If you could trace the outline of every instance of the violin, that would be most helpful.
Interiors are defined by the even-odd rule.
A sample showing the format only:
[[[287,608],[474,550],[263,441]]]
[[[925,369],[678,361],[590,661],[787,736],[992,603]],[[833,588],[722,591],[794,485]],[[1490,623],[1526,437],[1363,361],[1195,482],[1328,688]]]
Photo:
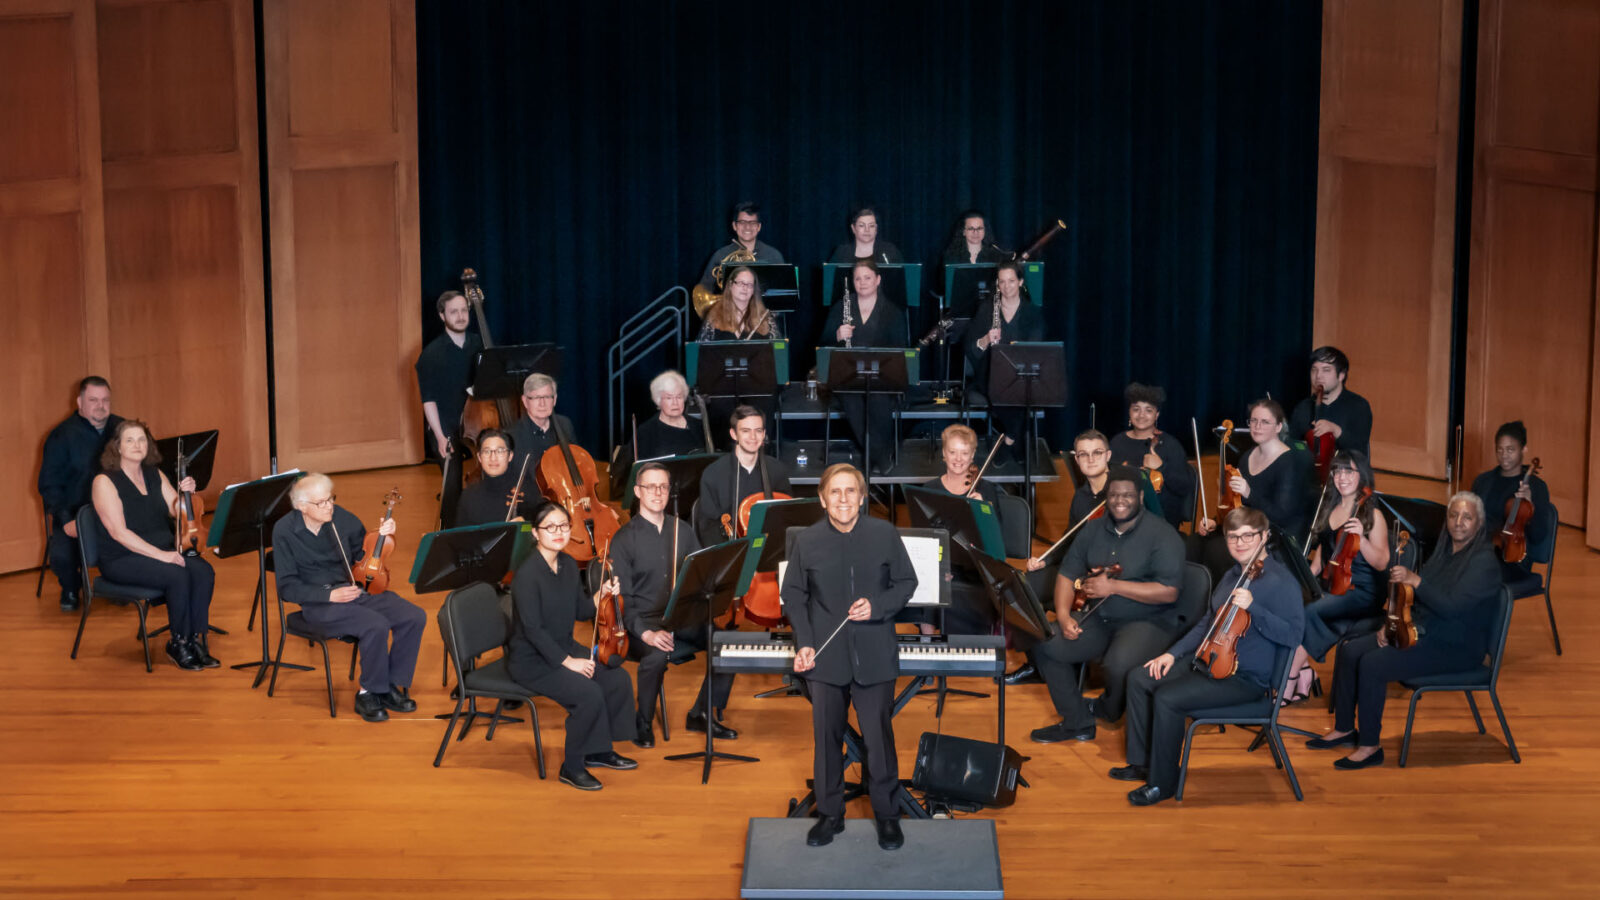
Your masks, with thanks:
[[[552,418],[552,427],[556,430],[559,444],[546,450],[541,457],[536,474],[536,481],[542,495],[565,508],[573,525],[571,538],[564,551],[581,563],[586,563],[601,555],[620,526],[620,520],[614,508],[600,500],[594,491],[598,481],[593,458],[581,447],[570,442],[558,419]]]
[[[1527,551],[1526,528],[1533,515],[1533,504],[1513,495],[1506,503],[1504,524],[1493,540],[1495,546],[1501,550],[1503,560],[1508,563],[1520,563],[1526,556]],[[1540,460],[1535,457],[1521,479],[1518,490],[1528,485],[1531,479],[1540,469]]]
[[[388,560],[394,550],[395,542],[390,536],[382,535],[376,529],[367,534],[363,542],[364,557],[352,569],[352,577],[357,587],[361,587],[369,593],[380,594],[387,590],[391,576],[388,567]],[[384,499],[385,510],[380,523],[391,519],[393,509],[402,499],[399,489],[395,488],[387,492]]]
[[[728,621],[730,627],[735,624],[740,615],[752,623],[770,629],[786,623],[779,595],[780,588],[775,571],[766,572],[756,571],[746,594],[735,600]],[[768,500],[783,500],[794,499],[784,492],[773,492],[770,497],[761,492],[748,494],[740,503],[737,510],[737,526],[728,513],[721,516],[724,530],[731,540],[746,535],[751,512],[756,503]]]
[[[1384,635],[1388,644],[1399,649],[1409,649],[1417,643],[1418,631],[1413,618],[1414,590],[1410,585],[1391,580],[1385,612]],[[1404,550],[1410,540],[1410,534],[1401,528],[1397,537],[1396,558]]]
[[[1314,458],[1314,464],[1318,482],[1325,483],[1328,475],[1332,459],[1336,450],[1334,436],[1328,432],[1317,436],[1314,427],[1305,433],[1306,443]],[[1321,407],[1325,391],[1320,385],[1315,385],[1313,392],[1313,408],[1312,417],[1315,422],[1317,409]]]
[[[1240,470],[1235,466],[1225,464],[1225,458],[1234,430],[1233,422],[1229,419],[1225,419],[1222,424],[1222,433],[1219,448],[1219,458],[1222,462],[1222,483],[1219,489],[1219,501],[1216,518],[1219,524],[1229,511],[1243,507],[1243,498],[1233,488],[1231,483],[1233,478],[1240,477]]]
[[[1323,584],[1329,593],[1339,595],[1347,594],[1352,585],[1354,560],[1360,549],[1361,537],[1341,529],[1332,556],[1324,562],[1321,574]],[[1371,487],[1363,487],[1351,518],[1360,519],[1370,503],[1373,492]]]
[[[1164,484],[1164,477],[1159,468],[1151,468],[1143,465],[1142,470],[1146,473],[1153,489],[1156,493],[1160,493]],[[1152,435],[1148,443],[1148,453],[1155,455],[1159,455],[1156,448],[1162,434],[1158,429]]]
[[[509,428],[519,417],[517,405],[510,399],[483,400],[469,397],[463,409],[458,435],[468,454],[468,467],[475,467],[478,435],[484,430]],[[492,349],[494,344],[488,322],[483,312],[484,294],[478,282],[478,276],[472,268],[463,269],[461,277],[462,287],[476,318],[484,349]]]
[[[1233,592],[1245,587],[1260,575],[1265,563],[1266,542],[1263,542],[1250,561],[1244,568],[1228,600],[1218,610],[1209,629],[1197,650],[1192,664],[1196,670],[1205,672],[1215,680],[1230,677],[1238,671],[1238,643],[1249,630],[1251,619],[1250,613],[1233,602]]]
[[[199,556],[202,539],[199,522],[204,513],[203,501],[191,491],[180,491],[175,504],[175,548],[186,556]],[[187,470],[188,457],[183,453],[183,440],[180,436],[178,442],[175,473],[180,484],[188,477]]]
[[[1119,564],[1114,564],[1107,566],[1098,566],[1090,568],[1084,575],[1074,580],[1073,585],[1075,594],[1071,606],[1073,612],[1083,611],[1087,606],[1089,598],[1086,593],[1085,588],[1086,582],[1094,577],[1103,575],[1109,578],[1114,578],[1122,575],[1123,567]]]
[[[609,668],[617,668],[627,659],[629,636],[622,622],[624,600],[620,592],[605,592],[603,585],[614,577],[609,557],[609,545],[600,558],[602,593],[596,607],[591,645],[591,658],[596,664]]]

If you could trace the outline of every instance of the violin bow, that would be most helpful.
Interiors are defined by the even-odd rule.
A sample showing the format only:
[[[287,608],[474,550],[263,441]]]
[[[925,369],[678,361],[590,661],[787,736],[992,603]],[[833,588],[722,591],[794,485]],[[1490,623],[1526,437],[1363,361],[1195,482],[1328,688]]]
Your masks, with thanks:
[[[998,434],[983,464],[977,471],[968,487],[969,491],[975,489],[977,484],[982,478],[991,464],[998,450],[1006,438],[1004,434]]]
[[[517,481],[514,485],[509,498],[505,522],[509,522],[514,518],[517,507],[521,503],[522,489],[527,468],[532,458],[532,454],[524,454],[524,458]]]
[[[1208,508],[1205,494],[1202,458],[1196,419],[1191,416],[1191,426],[1195,449],[1195,461],[1200,504],[1197,520],[1204,517],[1205,512]]]
[[[1106,506],[1106,501],[1102,501],[1087,514],[1075,524],[1059,539],[1037,558],[1042,559],[1047,557],[1056,550],[1088,521],[1094,518],[1097,513]]]

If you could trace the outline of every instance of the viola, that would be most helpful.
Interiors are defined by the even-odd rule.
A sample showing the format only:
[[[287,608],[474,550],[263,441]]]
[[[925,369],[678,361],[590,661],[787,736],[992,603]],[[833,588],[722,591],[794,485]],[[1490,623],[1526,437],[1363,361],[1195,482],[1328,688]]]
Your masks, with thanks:
[[[1520,563],[1526,556],[1527,551],[1526,528],[1533,515],[1533,504],[1513,495],[1506,503],[1504,524],[1493,540],[1495,546],[1500,549],[1505,563]],[[1519,491],[1528,485],[1531,478],[1540,470],[1540,460],[1536,457],[1525,471],[1519,485]]]
[[[1331,594],[1344,595],[1350,590],[1353,580],[1353,563],[1360,549],[1361,537],[1341,529],[1331,558],[1325,561],[1322,568],[1321,578],[1325,587]],[[1363,487],[1351,518],[1360,519],[1366,510],[1373,495],[1372,487]]]
[[[202,539],[199,522],[205,511],[201,498],[191,491],[180,491],[175,504],[175,547],[186,556],[199,556]],[[175,474],[179,483],[187,479],[188,458],[183,451],[183,440],[180,436],[178,443]]]
[[[1150,483],[1155,492],[1160,493],[1164,484],[1164,477],[1160,469],[1143,466],[1143,470],[1147,475]],[[1158,455],[1156,449],[1162,432],[1155,431],[1149,441],[1149,453]]]
[[[1409,649],[1417,643],[1418,631],[1413,618],[1414,590],[1411,586],[1397,581],[1391,581],[1385,611],[1384,635],[1388,644],[1399,649]],[[1396,558],[1410,541],[1410,534],[1402,528],[1397,536]]]
[[[581,447],[570,442],[558,419],[552,419],[552,427],[556,430],[559,444],[544,451],[538,465],[536,481],[541,492],[546,498],[560,505],[567,511],[572,527],[571,537],[565,551],[580,563],[587,563],[601,555],[620,526],[620,520],[614,508],[599,499],[594,489],[598,483],[594,459]]]
[[[367,534],[363,542],[364,557],[352,569],[352,576],[356,585],[373,594],[380,594],[387,590],[390,580],[388,561],[394,550],[395,542],[390,536],[383,535],[376,529]],[[396,487],[385,494],[384,502],[385,509],[380,524],[391,519],[393,509],[403,498]]]
[[[468,453],[468,467],[474,467],[478,436],[484,430],[509,428],[519,417],[517,405],[510,399],[483,400],[469,397],[463,409],[458,435]],[[480,336],[485,349],[492,349],[494,344],[488,322],[483,312],[484,296],[475,270],[468,268],[463,270],[461,277],[463,289],[477,320]]]
[[[757,625],[767,628],[778,627],[786,622],[779,595],[780,588],[775,571],[765,572],[757,571],[753,576],[747,593],[734,601],[728,622],[730,627],[736,623],[739,616]],[[727,513],[722,516],[723,526],[730,539],[746,536],[751,512],[756,503],[768,500],[783,500],[794,499],[784,492],[773,492],[769,497],[760,491],[746,496],[737,507],[737,525]]]
[[[1089,598],[1085,590],[1086,582],[1094,577],[1103,575],[1109,578],[1114,578],[1122,575],[1123,567],[1119,564],[1113,564],[1108,566],[1098,566],[1090,568],[1084,575],[1074,580],[1073,585],[1075,594],[1071,606],[1073,612],[1083,611],[1087,606]]]
[[[599,665],[609,668],[617,668],[627,659],[629,636],[622,621],[624,600],[620,592],[612,593],[607,592],[602,595],[596,607],[590,657]],[[614,577],[609,557],[609,545],[600,558],[601,580],[602,586]]]
[[[1219,489],[1219,502],[1216,515],[1219,525],[1228,512],[1243,506],[1243,498],[1232,488],[1232,479],[1240,476],[1240,470],[1235,466],[1225,464],[1225,458],[1234,430],[1234,425],[1231,419],[1225,419],[1222,424],[1222,433],[1219,446],[1219,460],[1223,462],[1222,469],[1222,483]]]
[[[1251,615],[1232,601],[1233,593],[1252,582],[1259,576],[1264,566],[1266,545],[1264,541],[1241,574],[1228,600],[1218,610],[1209,629],[1197,650],[1192,664],[1197,670],[1205,672],[1214,679],[1230,678],[1238,670],[1238,643],[1248,631],[1251,623]]]
[[[1314,427],[1305,433],[1306,444],[1313,456],[1318,483],[1325,483],[1328,476],[1332,458],[1336,450],[1334,436],[1328,432],[1317,436]],[[1313,392],[1313,403],[1312,420],[1316,421],[1316,412],[1321,407],[1325,391],[1320,385],[1315,385]]]

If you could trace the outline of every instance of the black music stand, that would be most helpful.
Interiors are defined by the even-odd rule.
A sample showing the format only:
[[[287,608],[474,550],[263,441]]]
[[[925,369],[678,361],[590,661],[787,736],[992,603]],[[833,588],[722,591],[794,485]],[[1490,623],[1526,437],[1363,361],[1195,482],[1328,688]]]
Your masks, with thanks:
[[[258,557],[258,582],[252,604],[252,616],[260,614],[262,656],[260,660],[232,665],[233,669],[258,668],[251,688],[259,687],[273,661],[270,651],[266,584],[267,552],[270,546],[272,525],[293,509],[289,499],[290,487],[305,473],[295,470],[253,481],[229,486],[220,496],[206,541],[220,559],[255,551]],[[282,663],[282,667],[310,671],[310,666]]]
[[[870,417],[871,398],[876,394],[904,394],[910,383],[907,365],[907,351],[903,348],[830,348],[826,384],[831,394],[863,394],[864,413]],[[869,490],[871,485],[872,459],[871,428],[865,428],[863,436],[863,464],[861,468]]]
[[[562,371],[564,359],[562,350],[555,343],[534,343],[532,344],[499,346],[482,350],[477,354],[471,391],[472,399],[483,400],[512,399],[521,397],[525,380],[530,374],[541,373],[557,379]]]
[[[1417,544],[1419,553],[1417,560],[1426,559],[1445,530],[1447,514],[1447,507],[1443,504],[1419,498],[1410,498],[1384,493],[1375,493],[1374,498],[1389,513],[1396,523],[1410,532],[1413,542]]]
[[[1026,419],[1024,457],[1024,493],[1029,509],[1030,529],[1035,520],[1034,452],[1037,442],[1037,424],[1034,413],[1037,409],[1065,407],[1066,401],[1065,357],[1063,344],[1059,342],[1020,342],[995,346],[990,352],[989,406],[1024,407]]]
[[[1041,641],[1050,639],[1052,631],[1045,609],[1028,585],[1022,573],[1004,561],[995,559],[963,542],[954,542],[952,555],[956,557],[966,556],[970,564],[977,569],[995,607],[1002,627],[1002,636],[1011,628],[1016,628]],[[997,678],[999,698],[998,743],[1005,744],[1004,699],[1005,678]]]
[[[959,541],[978,548],[993,558],[1005,559],[1003,540],[992,514],[985,522],[980,522],[972,504],[983,502],[920,486],[908,485],[904,488],[910,522],[913,527],[944,529],[952,541]]]
[[[686,556],[680,568],[678,580],[668,601],[663,616],[663,629],[672,632],[691,627],[704,627],[707,671],[704,712],[706,723],[704,750],[666,756],[665,760],[703,759],[702,785],[708,783],[712,760],[717,759],[754,762],[759,758],[722,752],[714,749],[715,716],[713,710],[713,637],[716,618],[726,613],[733,600],[750,542],[748,537],[718,544]]]
[[[694,389],[707,398],[732,398],[736,404],[748,398],[771,398],[778,389],[777,368],[773,342],[763,341],[705,342],[699,345]]]
[[[787,559],[789,529],[801,530],[821,520],[826,514],[826,508],[817,500],[803,497],[786,500],[759,501],[753,505],[746,535],[751,541],[751,546],[736,589],[741,595],[749,589],[750,582],[756,572],[777,572],[780,563]],[[779,696],[796,696],[800,694],[792,673],[782,675],[783,686],[753,695],[757,699]]]
[[[669,508],[674,518],[685,519],[680,510],[680,505],[686,505],[692,509],[700,494],[700,480],[704,469],[724,455],[715,453],[697,453],[639,461],[634,463],[628,475],[624,489],[624,500],[635,510],[637,505],[632,490],[641,467],[648,463],[658,464],[667,470],[669,479]]]
[[[729,264],[724,268],[729,272],[736,267],[749,268],[755,276],[761,288],[763,300],[770,308],[779,311],[793,310],[793,303],[798,296],[798,269],[794,264],[769,262],[746,262]],[[785,301],[774,305],[771,300]]]
[[[212,429],[204,431],[159,440],[154,443],[163,461],[157,465],[176,489],[178,481],[177,474],[177,458],[181,450],[187,457],[186,473],[196,481],[196,491],[205,491],[213,472],[217,439],[220,431]]]

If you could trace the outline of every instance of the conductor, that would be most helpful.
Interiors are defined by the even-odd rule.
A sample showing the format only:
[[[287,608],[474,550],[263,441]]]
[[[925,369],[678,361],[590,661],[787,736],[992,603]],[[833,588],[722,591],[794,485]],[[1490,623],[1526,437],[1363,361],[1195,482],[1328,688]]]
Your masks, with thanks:
[[[807,845],[824,846],[843,830],[843,742],[849,706],[854,704],[866,754],[862,766],[875,818],[879,846],[887,851],[901,847],[904,840],[893,795],[900,782],[892,726],[894,687],[898,671],[898,652],[893,621],[915,591],[918,580],[897,530],[890,522],[862,516],[866,485],[863,473],[849,464],[835,464],[823,473],[818,491],[828,517],[799,533],[790,549],[781,596],[795,633],[796,653],[794,671],[807,677],[812,702],[814,735],[814,783],[819,819],[807,834]]]

